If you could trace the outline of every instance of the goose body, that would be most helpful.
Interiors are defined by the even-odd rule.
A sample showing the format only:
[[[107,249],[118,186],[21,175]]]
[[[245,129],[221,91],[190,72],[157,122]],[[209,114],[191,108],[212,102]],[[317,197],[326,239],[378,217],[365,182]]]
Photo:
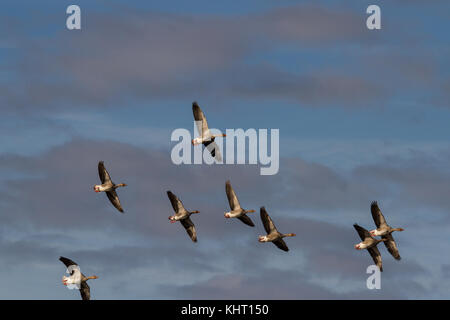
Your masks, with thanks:
[[[80,268],[77,263],[69,259],[64,257],[60,257],[59,260],[64,263],[68,270],[70,275],[68,276],[63,276],[62,283],[66,286],[74,285],[80,292],[82,300],[90,300],[90,288],[86,281],[93,279],[98,279],[98,276],[90,276],[86,277],[82,272],[81,274]]]
[[[258,241],[261,242],[271,242],[275,245],[280,249],[284,251],[290,251],[286,244],[283,238],[297,236],[293,233],[284,234],[280,233],[276,228],[272,220],[266,211],[265,207],[260,207],[260,216],[264,227],[268,235],[259,236]]]
[[[193,242],[197,242],[197,235],[195,226],[190,218],[191,214],[199,213],[199,210],[191,211],[187,211],[184,206],[180,199],[170,191],[167,191],[167,194],[174,210],[176,214],[169,216],[170,223],[174,223],[179,221],[185,229],[189,236]]]
[[[256,211],[254,210],[246,210],[241,207],[238,199],[231,185],[230,181],[226,181],[226,192],[228,200],[230,207],[230,211],[224,214],[225,218],[237,218],[243,222],[243,223],[252,227],[254,227],[255,226],[253,222],[250,217],[247,216],[246,213],[252,213]]]
[[[382,260],[381,255],[377,247],[378,242],[383,242],[386,240],[379,240],[372,237],[368,230],[354,223],[354,227],[360,237],[362,241],[354,246],[356,250],[360,250],[367,249],[376,265],[379,267],[380,271],[383,271],[382,264]]]
[[[404,231],[404,228],[393,228],[388,225],[376,201],[371,203],[371,213],[374,221],[378,229],[371,230],[370,233],[373,236],[380,236],[385,239],[384,243],[389,252],[395,259],[399,260],[401,259],[398,248],[392,234],[395,231]]]
[[[116,188],[128,186],[123,183],[117,184],[113,183],[109,174],[104,165],[103,161],[98,162],[98,171],[100,179],[102,184],[96,185],[95,184],[93,188],[95,192],[105,192],[108,198],[117,210],[119,210],[122,214],[124,211],[122,207],[118,196],[116,192]]]
[[[192,145],[196,145],[203,144],[209,151],[212,157],[214,157],[218,162],[222,161],[222,159],[218,146],[215,141],[215,137],[225,137],[227,134],[215,134],[215,135],[211,133],[205,116],[203,112],[197,103],[198,102],[193,102],[193,106],[192,106],[194,118],[200,136],[192,140]]]

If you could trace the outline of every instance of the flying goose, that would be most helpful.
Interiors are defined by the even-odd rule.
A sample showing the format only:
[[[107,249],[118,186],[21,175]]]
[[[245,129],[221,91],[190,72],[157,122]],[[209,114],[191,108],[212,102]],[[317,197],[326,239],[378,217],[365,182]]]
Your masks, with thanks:
[[[63,276],[62,281],[65,286],[70,285],[75,285],[79,290],[83,301],[84,300],[90,300],[90,288],[86,281],[93,279],[98,279],[96,275],[87,277],[82,273],[81,274],[80,268],[77,263],[67,258],[61,256],[59,259],[67,268],[70,275],[69,277]]]
[[[293,233],[282,234],[277,230],[272,220],[266,211],[265,207],[260,207],[260,214],[262,222],[267,233],[267,235],[263,236],[259,236],[259,242],[272,242],[280,249],[286,251],[290,251],[283,239],[285,237],[292,237],[297,235]]]
[[[199,213],[199,211],[188,211],[184,208],[183,203],[179,200],[177,196],[172,193],[171,191],[167,191],[168,196],[176,215],[169,216],[170,223],[174,223],[179,220],[183,226],[186,230],[188,234],[193,242],[197,242],[197,236],[195,226],[191,220],[190,215],[195,213]]]
[[[227,181],[226,182],[226,192],[231,211],[227,212],[224,213],[225,218],[237,218],[247,225],[253,227],[255,226],[251,219],[245,214],[248,213],[252,213],[256,211],[254,210],[246,210],[242,208],[241,207],[237,197],[233,189],[229,180]]]
[[[102,184],[100,185],[95,185],[93,188],[95,192],[106,192],[107,197],[114,206],[116,208],[123,213],[124,211],[122,207],[118,196],[115,190],[119,187],[123,187],[128,186],[124,183],[116,184],[113,183],[109,174],[104,165],[103,161],[98,162],[98,170],[100,179]]]
[[[193,102],[193,106],[192,106],[194,118],[200,136],[192,140],[192,145],[202,144],[209,150],[211,154],[217,161],[221,162],[222,160],[221,154],[220,154],[218,146],[215,141],[215,137],[225,137],[227,134],[218,134],[212,135],[209,129],[206,118],[203,112],[200,108],[197,102]]]
[[[368,230],[354,223],[354,227],[358,233],[362,241],[354,246],[356,250],[367,249],[376,265],[378,266],[381,272],[383,271],[382,264],[382,260],[381,255],[377,247],[377,243],[387,241],[384,239],[379,240],[372,237]]]
[[[370,233],[373,236],[380,236],[384,239],[387,239],[384,243],[390,254],[397,260],[401,259],[396,243],[392,235],[392,232],[397,231],[404,231],[404,228],[393,228],[388,225],[376,201],[371,203],[371,211],[373,219],[378,229],[371,230]]]

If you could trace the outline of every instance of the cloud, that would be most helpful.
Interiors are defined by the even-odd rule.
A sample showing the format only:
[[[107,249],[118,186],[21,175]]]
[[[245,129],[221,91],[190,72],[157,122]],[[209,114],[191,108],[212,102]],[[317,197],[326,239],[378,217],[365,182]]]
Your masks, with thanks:
[[[36,156],[1,156],[0,170],[10,170],[13,175],[0,181],[2,212],[10,213],[2,216],[2,254],[4,267],[20,264],[13,277],[19,277],[26,264],[47,279],[52,279],[62,272],[57,259],[61,255],[68,256],[87,268],[87,272],[101,276],[94,286],[97,298],[252,298],[321,299],[426,297],[428,289],[423,283],[431,271],[423,263],[424,255],[432,255],[426,259],[439,265],[437,251],[421,246],[431,224],[422,225],[421,233],[404,218],[415,204],[415,193],[410,193],[408,175],[401,170],[422,171],[421,175],[412,178],[411,184],[423,184],[429,189],[438,188],[445,176],[435,175],[427,160],[418,155],[411,160],[390,160],[393,172],[386,176],[382,170],[360,168],[350,175],[339,174],[325,166],[296,159],[284,159],[279,174],[268,179],[260,175],[257,166],[176,166],[171,163],[167,151],[149,150],[110,141],[74,140]],[[369,292],[365,287],[365,268],[372,263],[369,254],[353,250],[353,244],[360,241],[351,226],[355,221],[369,227],[373,225],[368,207],[375,193],[392,225],[405,227],[407,231],[396,236],[403,258],[398,263],[381,247],[385,268],[382,293]],[[257,235],[264,233],[258,213],[251,216],[257,227],[250,228],[239,221],[228,221],[222,215],[228,207],[223,184],[230,178],[243,206],[255,209],[264,204],[281,232],[295,232],[297,236],[286,240],[291,250],[287,254],[269,243],[257,243]],[[192,243],[181,226],[169,224],[167,218],[172,209],[166,195],[165,190],[173,190],[188,208],[202,211],[192,218],[198,229],[199,243]],[[96,165],[98,160],[103,160],[114,181],[129,184],[118,192],[125,210],[125,215],[116,212],[103,194],[95,194],[90,187],[98,181]],[[403,191],[398,201],[390,195],[390,184]],[[425,194],[433,204],[435,199],[431,191]],[[418,234],[418,240],[408,235],[408,231]],[[42,270],[42,264],[51,266],[50,270]],[[443,203],[428,207],[438,210]],[[53,293],[47,292],[45,297],[53,297]],[[75,298],[67,292],[66,298]],[[117,281],[116,277],[127,279]]]
[[[188,15],[160,14],[141,12],[112,13],[115,18],[97,13],[90,14],[89,24],[80,32],[65,31],[47,38],[40,36],[38,41],[23,41],[24,59],[17,58],[11,82],[0,87],[4,107],[31,111],[36,108],[54,111],[63,107],[102,107],[117,106],[138,100],[170,99],[212,95],[226,97],[230,91],[239,96],[259,99],[267,95],[273,98],[283,97],[319,105],[334,101],[344,104],[361,102],[362,96],[371,101],[379,93],[383,95],[385,90],[363,78],[347,75],[342,72],[334,73],[325,68],[316,74],[300,74],[283,71],[273,66],[268,68],[261,64],[250,66],[245,62],[263,52],[272,52],[271,46],[282,47],[287,45],[325,47],[339,43],[366,43],[376,37],[361,26],[357,13],[327,9],[321,6],[301,5],[244,16]],[[235,79],[240,80],[237,88]]]

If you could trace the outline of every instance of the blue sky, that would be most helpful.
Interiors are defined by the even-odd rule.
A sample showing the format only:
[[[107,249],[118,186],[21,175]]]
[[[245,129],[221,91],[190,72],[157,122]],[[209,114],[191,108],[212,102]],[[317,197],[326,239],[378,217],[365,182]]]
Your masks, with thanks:
[[[250,1],[228,2],[194,1],[78,1],[82,14],[82,31],[69,31],[65,27],[67,1],[6,1],[2,4],[0,40],[0,190],[0,257],[0,299],[78,299],[78,295],[65,289],[59,281],[65,270],[57,259],[61,255],[75,259],[87,273],[96,273],[101,279],[92,281],[93,299],[221,298],[307,298],[330,299],[365,298],[427,298],[448,299],[450,259],[442,255],[442,246],[448,243],[450,170],[449,165],[450,114],[449,21],[447,15],[450,5],[445,1],[396,1],[378,1],[382,12],[382,30],[370,31],[365,28],[366,8],[373,1]],[[263,177],[256,166],[175,166],[170,162],[171,132],[178,128],[193,129],[191,103],[198,100],[213,128],[276,128],[280,130],[280,172],[275,176]],[[407,230],[396,236],[403,260],[398,263],[381,247],[385,267],[382,290],[375,292],[365,289],[365,269],[370,262],[369,254],[352,249],[358,238],[351,225],[356,222],[371,229],[370,202],[377,199],[390,224]],[[288,241],[291,251],[286,255],[269,244],[261,245],[255,240],[262,231],[258,215],[256,230],[222,219],[227,206],[223,183],[230,178],[242,203],[255,210],[264,204],[280,229],[299,235]],[[171,189],[189,207],[206,213],[195,217],[200,243],[192,244],[179,226],[167,224],[171,209],[165,191]],[[120,217],[103,196],[91,192],[97,180],[96,164],[103,159],[115,181],[130,185],[119,192],[126,214]],[[276,294],[264,294],[263,280]],[[24,272],[36,275],[24,282]]]

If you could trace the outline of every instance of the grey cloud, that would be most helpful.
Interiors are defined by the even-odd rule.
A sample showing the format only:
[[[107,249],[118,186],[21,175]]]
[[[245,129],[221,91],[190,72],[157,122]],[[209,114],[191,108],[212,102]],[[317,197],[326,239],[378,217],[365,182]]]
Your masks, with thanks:
[[[318,6],[305,6],[301,5],[247,16],[219,16],[157,15],[150,12],[115,14],[112,25],[111,17],[100,14],[91,16],[88,26],[80,33],[63,32],[56,37],[50,39],[40,38],[22,48],[28,52],[27,59],[17,63],[18,79],[0,88],[4,106],[8,108],[32,110],[31,106],[54,110],[63,106],[98,107],[118,106],[127,103],[131,99],[150,99],[214,95],[226,98],[229,92],[257,99],[268,94],[274,98],[284,97],[319,105],[333,101],[344,104],[361,102],[362,96],[369,100],[377,99],[378,92],[383,97],[386,90],[360,77],[350,76],[342,72],[331,73],[325,68],[318,74],[297,75],[275,70],[269,71],[263,66],[246,67],[244,60],[260,52],[270,50],[266,47],[272,42],[276,47],[290,42],[298,45],[325,46],[342,42],[368,42],[374,36],[359,26],[359,16],[352,12],[347,13]],[[239,79],[240,87],[235,87],[235,79]],[[55,54],[50,53],[48,48],[55,48]]]

